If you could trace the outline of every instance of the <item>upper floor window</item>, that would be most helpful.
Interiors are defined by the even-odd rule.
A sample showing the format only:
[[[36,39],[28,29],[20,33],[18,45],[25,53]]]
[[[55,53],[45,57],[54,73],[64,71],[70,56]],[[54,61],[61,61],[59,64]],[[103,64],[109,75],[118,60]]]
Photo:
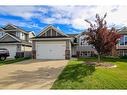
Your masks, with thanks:
[[[19,37],[20,37],[20,32],[16,32],[16,36]]]
[[[127,45],[127,36],[125,34],[124,36],[120,38],[120,40],[119,44],[122,45]]]
[[[87,41],[83,38],[82,40],[81,38],[81,43],[79,44],[84,45],[89,45]]]
[[[127,45],[127,36],[125,36],[125,45]]]
[[[2,37],[5,33],[4,32],[0,32],[0,37]]]
[[[120,45],[124,45],[124,37],[121,37],[120,40]]]
[[[74,43],[77,43],[78,42],[76,37],[75,39],[74,37]]]

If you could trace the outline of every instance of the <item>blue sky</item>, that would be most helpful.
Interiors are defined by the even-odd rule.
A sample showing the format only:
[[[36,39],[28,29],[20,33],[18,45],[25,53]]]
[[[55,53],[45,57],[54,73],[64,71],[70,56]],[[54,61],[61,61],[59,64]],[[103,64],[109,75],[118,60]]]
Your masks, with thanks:
[[[127,6],[90,6],[92,5],[86,6],[87,5],[81,6],[35,6],[31,5],[33,6],[0,6],[0,26],[2,27],[9,23],[11,23],[24,29],[28,31],[33,31],[37,34],[45,27],[50,24],[54,25],[56,27],[65,33],[70,34],[79,33],[83,31],[89,27],[88,23],[85,22],[84,19],[87,19],[94,23],[95,15],[97,13],[98,13],[102,16],[107,12],[108,14],[106,19],[109,27],[114,25],[119,28],[120,27],[127,26],[127,14],[126,9],[127,11]]]

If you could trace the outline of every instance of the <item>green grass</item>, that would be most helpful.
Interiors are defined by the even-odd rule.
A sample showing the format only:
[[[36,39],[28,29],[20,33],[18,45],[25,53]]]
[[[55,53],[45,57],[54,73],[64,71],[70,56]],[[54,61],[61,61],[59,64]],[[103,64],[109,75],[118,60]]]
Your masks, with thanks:
[[[3,65],[10,64],[18,62],[25,60],[31,59],[29,58],[15,58],[17,59],[13,59],[2,61],[0,61],[0,66]]]
[[[89,67],[81,62],[85,61],[96,61],[96,58],[79,58],[81,59],[70,60],[68,64],[58,78],[53,85],[51,89],[127,89],[127,59],[111,58],[103,58],[102,61],[105,62],[109,62],[113,64],[115,64],[118,66],[115,68],[95,68],[94,66],[90,67]]]

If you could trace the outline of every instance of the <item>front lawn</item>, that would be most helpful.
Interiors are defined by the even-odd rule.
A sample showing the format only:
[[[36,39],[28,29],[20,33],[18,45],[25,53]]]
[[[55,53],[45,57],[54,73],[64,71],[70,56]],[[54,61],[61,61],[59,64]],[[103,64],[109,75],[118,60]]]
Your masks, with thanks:
[[[68,65],[65,68],[53,85],[51,89],[127,89],[127,59],[111,58],[103,58],[102,61],[107,62],[109,62],[113,64],[115,64],[118,66],[115,68],[102,68],[96,67],[98,68],[92,67],[90,67],[84,64],[81,63],[84,61],[94,61],[97,59],[95,58],[81,58],[79,59],[74,59],[70,60]]]
[[[29,58],[17,58],[15,59],[11,59],[3,61],[0,61],[0,67],[2,65],[15,63],[18,62],[25,60],[31,59]]]

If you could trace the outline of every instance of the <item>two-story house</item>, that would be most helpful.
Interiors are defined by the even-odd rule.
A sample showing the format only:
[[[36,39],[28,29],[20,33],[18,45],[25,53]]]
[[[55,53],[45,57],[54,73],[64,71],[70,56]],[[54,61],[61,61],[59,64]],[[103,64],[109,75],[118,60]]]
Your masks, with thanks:
[[[1,28],[0,31],[0,48],[5,48],[9,50],[10,54],[10,58],[14,58],[15,57],[17,52],[24,52],[24,54],[26,54],[25,52],[28,52],[32,50],[32,44],[30,40],[30,38],[34,37],[36,35],[32,32],[29,32],[22,29],[14,25],[10,24],[6,25],[6,26]]]
[[[93,54],[97,54],[97,53],[93,46],[88,44],[86,40],[84,40],[86,36],[85,34],[88,32],[83,32],[74,36],[71,36],[73,40],[72,41],[72,50],[71,48],[72,52],[72,56],[77,56],[77,52],[79,55],[80,56],[85,57],[89,57],[95,55]],[[116,48],[114,48],[111,55],[123,56],[127,55],[127,27],[124,27],[122,28],[117,32],[122,35],[122,36],[119,41],[119,42],[116,46]]]
[[[127,27],[124,27],[119,30],[119,34],[123,35],[122,36],[119,41],[119,42],[116,47],[117,51],[117,53],[119,56],[123,56],[127,55]]]
[[[87,57],[94,56],[92,55],[96,54],[96,52],[93,46],[88,44],[86,40],[85,41],[85,37],[86,37],[88,36],[84,34],[86,34],[86,32],[83,32],[79,34],[75,34],[71,35],[73,34],[68,34],[72,39],[71,43],[72,41],[72,50],[71,48],[72,52],[71,50],[72,56],[74,56],[74,57],[78,55],[78,56]]]

